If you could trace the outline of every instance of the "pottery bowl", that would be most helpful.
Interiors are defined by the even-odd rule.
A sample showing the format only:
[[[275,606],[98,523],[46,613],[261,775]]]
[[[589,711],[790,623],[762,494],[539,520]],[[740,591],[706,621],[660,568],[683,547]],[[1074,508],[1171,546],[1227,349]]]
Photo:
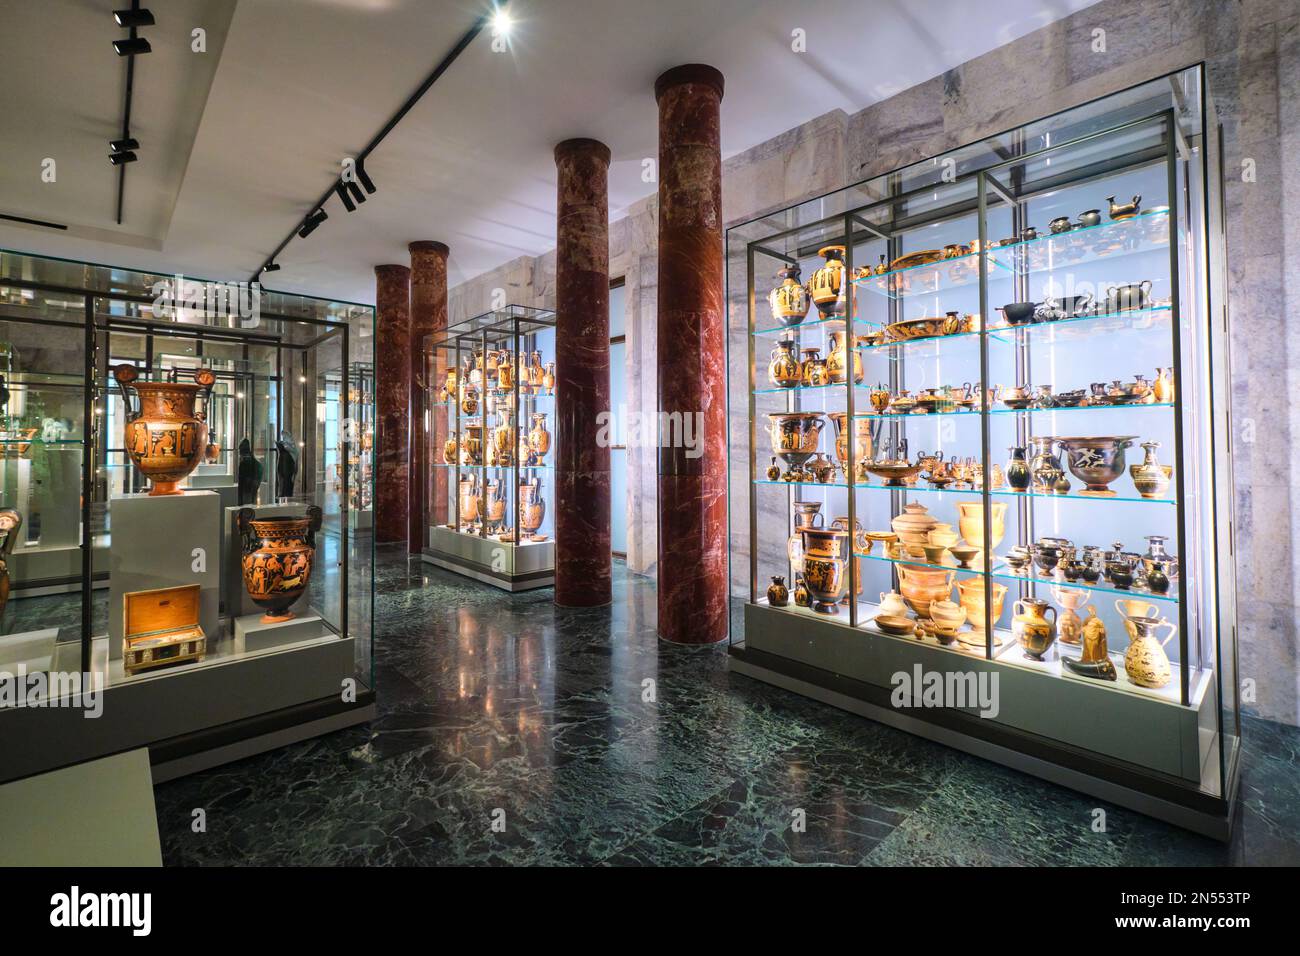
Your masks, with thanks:
[[[886,327],[886,333],[892,341],[905,341],[919,338],[943,336],[947,324],[949,320],[945,317],[926,317],[895,322]]]
[[[960,562],[963,568],[968,568],[971,562],[976,556],[980,554],[980,549],[966,545],[961,546],[953,546],[949,548],[950,553]]]
[[[909,635],[914,633],[915,624],[912,619],[898,615],[881,614],[874,618],[874,622],[879,629],[887,633],[897,635]]]
[[[1058,437],[1055,442],[1065,453],[1069,470],[1074,476],[1088,485],[1090,490],[1105,487],[1125,472],[1125,449],[1129,447],[1137,436],[1100,436],[1096,437]]]
[[[1021,302],[1004,305],[1001,310],[1010,325],[1019,325],[1029,323],[1033,318],[1038,304],[1030,302]]]

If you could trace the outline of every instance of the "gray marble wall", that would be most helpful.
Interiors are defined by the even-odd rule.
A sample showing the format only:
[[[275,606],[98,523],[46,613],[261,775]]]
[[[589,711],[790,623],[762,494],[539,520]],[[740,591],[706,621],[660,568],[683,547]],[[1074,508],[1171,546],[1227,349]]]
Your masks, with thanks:
[[[831,111],[724,162],[723,201],[729,226],[1204,60],[1225,132],[1234,410],[1241,676],[1255,681],[1255,700],[1246,707],[1265,717],[1300,725],[1300,669],[1296,640],[1300,585],[1300,510],[1292,500],[1290,476],[1300,470],[1300,342],[1300,244],[1300,19],[1297,0],[1102,0],[1102,2],[854,114]],[[653,196],[611,226],[611,274],[627,277],[628,382],[641,412],[654,412],[654,330],[655,234]],[[736,594],[748,594],[747,399],[742,375],[730,382],[732,439],[732,576]],[[511,301],[545,304],[553,284],[553,257],[516,261],[451,291],[452,319],[486,309],[485,291],[505,283],[512,291]],[[629,457],[629,566],[654,573],[654,455],[648,451]],[[728,262],[733,301],[743,307],[744,263]],[[733,361],[748,347],[733,310],[728,342]],[[1244,182],[1240,172],[1244,159],[1254,160],[1255,181]],[[1105,30],[1106,52],[1093,52],[1095,29]]]

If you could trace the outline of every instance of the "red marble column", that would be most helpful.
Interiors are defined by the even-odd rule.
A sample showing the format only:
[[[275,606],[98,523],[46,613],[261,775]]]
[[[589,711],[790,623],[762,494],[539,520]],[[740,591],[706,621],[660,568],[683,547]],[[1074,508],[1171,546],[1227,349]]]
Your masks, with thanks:
[[[375,480],[375,539],[377,543],[406,542],[408,534],[408,503],[410,436],[410,269],[403,264],[376,265],[376,345],[375,349],[377,421]]]
[[[673,643],[705,644],[724,639],[728,626],[725,322],[724,314],[720,134],[720,107],[724,84],[720,71],[706,65],[690,64],[671,69],[656,79],[655,92],[659,110],[659,175],[657,327],[657,379],[659,412],[658,495],[658,634]]]
[[[607,442],[600,442],[610,407],[609,348],[608,203],[607,177],[611,151],[602,143],[588,139],[570,139],[557,145],[554,152],[558,176],[556,282],[556,465],[555,514],[556,540],[555,604],[563,606],[599,606],[611,603],[610,451]]]
[[[417,241],[409,244],[411,263],[410,292],[410,352],[411,360],[410,401],[413,441],[410,458],[408,502],[409,552],[415,554],[421,551],[427,538],[426,512],[435,523],[446,523],[447,497],[447,469],[429,466],[431,462],[440,462],[442,445],[447,436],[447,416],[428,405],[429,391],[446,377],[442,353],[434,356],[432,366],[425,350],[425,337],[446,328],[448,310],[447,262],[449,250],[444,243],[433,241]],[[437,457],[430,458],[431,450],[437,450]],[[433,381],[425,380],[431,373]]]

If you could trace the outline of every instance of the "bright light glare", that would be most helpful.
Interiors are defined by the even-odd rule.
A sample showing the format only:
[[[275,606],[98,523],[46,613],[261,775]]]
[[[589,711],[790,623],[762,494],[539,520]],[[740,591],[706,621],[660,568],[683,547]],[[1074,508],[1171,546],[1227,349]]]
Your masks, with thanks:
[[[506,10],[498,10],[493,17],[492,22],[492,27],[495,35],[502,36],[507,35],[510,31],[512,24],[511,18]]]

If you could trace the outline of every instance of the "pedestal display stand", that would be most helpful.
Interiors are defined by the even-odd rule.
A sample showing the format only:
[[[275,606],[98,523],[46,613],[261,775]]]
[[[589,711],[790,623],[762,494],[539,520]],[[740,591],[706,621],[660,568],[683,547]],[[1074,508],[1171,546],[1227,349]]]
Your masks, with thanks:
[[[176,495],[156,496],[141,494],[116,497],[111,502],[112,538],[110,551],[109,636],[110,660],[121,660],[123,651],[125,597],[127,593],[196,584],[201,585],[199,623],[212,642],[219,634],[220,571],[219,496],[213,491],[187,491]]]
[[[33,460],[23,459],[17,463],[17,485],[15,500],[24,516],[24,540],[17,544],[10,558],[14,591],[21,593],[47,593],[78,588],[81,562],[79,511],[68,504],[76,501],[80,493],[83,457],[80,445],[41,445],[46,475],[38,482],[32,475]]]

